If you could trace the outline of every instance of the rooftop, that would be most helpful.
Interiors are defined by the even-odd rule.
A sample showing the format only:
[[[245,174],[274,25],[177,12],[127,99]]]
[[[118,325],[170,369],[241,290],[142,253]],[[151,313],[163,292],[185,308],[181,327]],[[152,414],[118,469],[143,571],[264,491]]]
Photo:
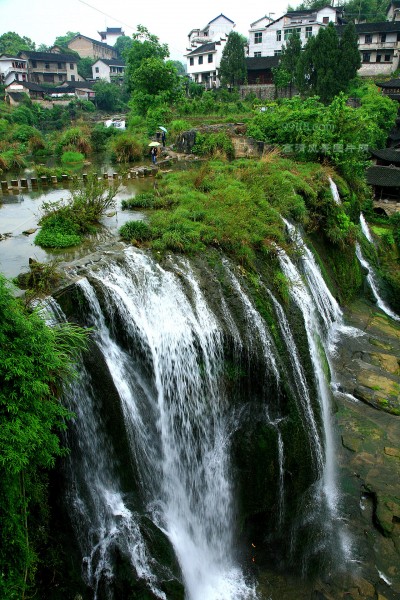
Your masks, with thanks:
[[[400,169],[392,166],[372,166],[367,169],[367,184],[374,185],[382,187],[400,187]]]
[[[215,51],[215,42],[210,43],[204,44],[195,49],[187,54],[186,56],[191,56],[199,54],[207,53]]]
[[[246,66],[249,71],[253,70],[257,70],[270,69],[279,65],[280,56],[268,56],[266,57],[246,57]]]
[[[400,151],[397,151],[393,149],[387,148],[383,149],[375,150],[371,150],[371,155],[379,159],[387,161],[393,163],[399,163],[400,165]]]
[[[73,41],[76,39],[81,38],[87,39],[88,40],[97,45],[107,48],[116,52],[115,48],[114,47],[109,45],[104,42],[101,42],[97,40],[81,34],[79,34],[72,38],[68,44],[68,45]]]
[[[22,51],[18,54],[26,56],[29,60],[35,60],[53,62],[78,62],[79,58],[76,54],[49,52]]]
[[[99,58],[94,64],[98,63],[96,62],[101,62],[109,66],[125,66],[126,64],[123,60],[119,59],[105,59]]]

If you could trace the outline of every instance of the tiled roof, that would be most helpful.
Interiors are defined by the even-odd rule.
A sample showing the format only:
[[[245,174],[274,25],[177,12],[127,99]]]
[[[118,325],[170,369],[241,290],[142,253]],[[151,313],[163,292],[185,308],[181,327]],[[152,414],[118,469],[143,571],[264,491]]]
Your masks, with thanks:
[[[269,56],[265,57],[246,57],[246,64],[247,70],[257,70],[270,69],[279,65],[279,56]]]
[[[98,62],[102,62],[107,65],[110,66],[126,66],[125,62],[123,60],[119,59],[104,59],[100,58],[93,64],[95,64]]]
[[[188,52],[187,56],[191,56],[199,54],[208,53],[214,51],[215,51],[215,42],[211,43],[203,44],[189,53]]]
[[[393,163],[400,163],[400,151],[398,151],[388,148],[384,148],[386,149],[372,150],[371,151],[371,155],[379,159],[387,161]]]
[[[218,19],[218,18],[223,17],[232,23],[234,23],[234,21],[233,21],[227,17],[222,13],[216,17],[209,22],[208,25],[212,23]]]
[[[358,34],[363,33],[374,33],[376,32],[381,33],[400,32],[400,21],[395,22],[384,21],[380,22],[366,23],[356,24],[355,29]],[[341,25],[337,27],[338,34],[341,35],[344,29],[345,25]]]
[[[396,78],[397,79],[392,79],[388,81],[384,82],[377,82],[376,85],[382,88],[389,89],[399,89],[400,87],[400,79]]]
[[[68,46],[73,41],[78,38],[82,38],[86,39],[90,41],[94,44],[101,46],[114,51],[115,53],[116,51],[114,47],[107,44],[94,39],[84,35],[80,34],[72,38],[68,44]]]
[[[25,93],[21,92],[8,92],[8,94],[15,102],[19,102],[23,101],[26,97]]]
[[[78,62],[79,58],[75,54],[43,52],[23,51],[18,54],[27,56],[31,60],[35,60],[53,62]]]
[[[400,168],[389,166],[372,166],[367,169],[367,183],[371,185],[375,185],[383,187],[400,187]]]

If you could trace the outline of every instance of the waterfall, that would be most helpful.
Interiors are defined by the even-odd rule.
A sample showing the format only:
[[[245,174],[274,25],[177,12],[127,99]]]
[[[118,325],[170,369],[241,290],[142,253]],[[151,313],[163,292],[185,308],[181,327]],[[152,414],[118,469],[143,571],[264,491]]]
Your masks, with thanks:
[[[374,243],[370,230],[362,212],[361,211],[359,219],[362,231],[367,240],[372,244],[374,244]]]
[[[359,242],[356,245],[356,254],[358,259],[360,263],[367,271],[367,280],[377,304],[378,307],[387,315],[396,321],[400,321],[400,317],[395,313],[389,307],[380,296],[377,278],[372,267],[363,256]]]
[[[333,178],[329,177],[329,182],[332,195],[334,202],[339,205],[341,204],[341,201],[339,193],[337,187],[335,183],[332,179]]]
[[[219,380],[223,353],[223,338],[221,326],[209,307],[189,265],[182,260],[176,274],[164,270],[140,252],[127,251],[123,262],[92,271],[78,284],[90,308],[90,320],[95,329],[95,338],[120,399],[131,452],[140,471],[146,508],[151,517],[170,539],[180,564],[188,600],[247,600],[256,597],[254,589],[246,580],[235,559],[233,534],[235,511],[229,460],[230,439],[235,423]],[[115,484],[112,488],[107,482],[100,485],[107,490],[107,503],[118,517],[118,523],[100,517],[102,537],[93,551],[112,536],[115,543],[119,539],[122,523],[131,522],[131,537],[137,535],[136,547],[142,550],[131,561],[139,575],[146,580],[157,597],[164,597],[154,582],[138,527],[134,527],[134,514],[125,507],[117,482],[110,476]],[[113,329],[120,323],[132,347],[124,348],[116,342]],[[97,570],[110,568],[106,561],[98,561]],[[141,370],[137,369],[138,356],[148,365]],[[100,471],[111,474],[110,465],[103,465]],[[265,330],[261,338],[270,352]],[[90,397],[90,388],[82,394]],[[88,455],[86,460],[97,459]]]

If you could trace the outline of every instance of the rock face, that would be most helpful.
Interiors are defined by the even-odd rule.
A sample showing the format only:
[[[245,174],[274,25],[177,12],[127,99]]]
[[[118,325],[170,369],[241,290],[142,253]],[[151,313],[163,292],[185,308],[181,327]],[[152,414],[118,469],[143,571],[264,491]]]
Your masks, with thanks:
[[[345,339],[349,342],[340,348],[335,365],[341,385],[342,393],[337,394],[337,408],[336,419],[342,444],[338,451],[339,471],[345,496],[344,501],[354,537],[353,546],[360,562],[360,571],[368,584],[374,586],[375,593],[364,585],[358,587],[358,595],[351,594],[353,598],[378,598],[394,599],[400,597],[400,423],[399,383],[400,329],[398,324],[360,303],[353,307],[348,315],[350,323],[364,331],[364,335]]]

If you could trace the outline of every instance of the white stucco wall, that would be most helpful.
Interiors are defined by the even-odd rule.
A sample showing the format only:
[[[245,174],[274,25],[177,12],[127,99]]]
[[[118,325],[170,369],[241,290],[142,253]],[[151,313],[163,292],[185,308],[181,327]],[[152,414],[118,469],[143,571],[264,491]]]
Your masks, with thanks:
[[[100,60],[94,63],[92,67],[92,71],[93,79],[99,79],[104,80],[108,82],[110,82],[110,70],[109,66],[104,63]],[[98,68],[98,73],[97,71]]]

